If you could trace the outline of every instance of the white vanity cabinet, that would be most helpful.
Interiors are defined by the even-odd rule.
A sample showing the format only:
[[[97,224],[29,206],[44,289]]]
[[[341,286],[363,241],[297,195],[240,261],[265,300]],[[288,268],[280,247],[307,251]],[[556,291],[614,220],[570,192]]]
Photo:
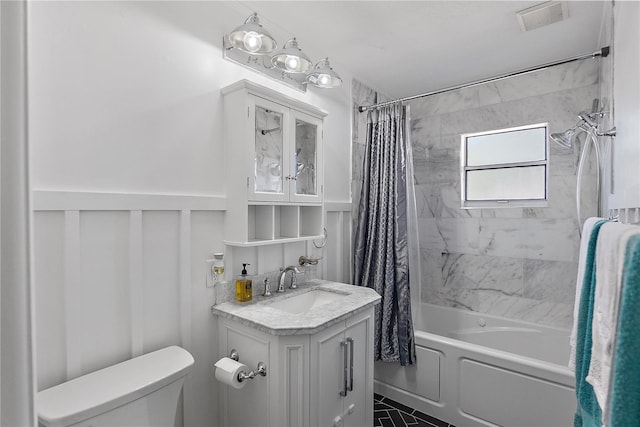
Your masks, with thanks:
[[[246,246],[316,238],[322,234],[323,224],[322,206],[323,200],[323,119],[327,114],[322,110],[259,85],[244,80],[222,89],[224,100],[225,170],[227,205],[226,244]]]
[[[220,425],[227,427],[279,427],[290,426],[309,427],[309,343],[310,337],[305,335],[277,336],[262,332],[232,320],[221,318],[219,322],[219,357],[228,356],[232,349],[238,350],[239,362],[247,365],[248,369],[255,369],[260,361],[266,364],[267,373],[265,377],[260,376],[248,381],[243,388],[238,389],[218,384],[219,400]]]
[[[373,425],[373,333],[373,313],[366,313],[347,319],[345,324],[339,324],[317,334],[311,342],[311,364],[314,368],[311,373],[311,389],[310,398],[312,403],[310,411],[311,425],[315,426],[356,427]]]
[[[373,426],[373,305],[363,310],[324,329],[308,334],[284,335],[273,335],[225,318],[219,318],[219,349],[221,358],[235,348],[239,352],[240,361],[253,370],[260,361],[267,364],[267,376],[250,380],[242,390],[220,385],[220,401],[221,425],[227,426],[316,427],[339,426]]]

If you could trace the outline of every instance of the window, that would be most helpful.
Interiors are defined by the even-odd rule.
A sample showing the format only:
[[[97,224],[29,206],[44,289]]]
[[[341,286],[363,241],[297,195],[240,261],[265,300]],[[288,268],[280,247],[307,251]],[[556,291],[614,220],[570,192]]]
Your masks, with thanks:
[[[547,138],[548,132],[547,123],[477,133],[463,134],[461,138],[461,188],[462,208],[481,208],[547,206],[548,147]]]

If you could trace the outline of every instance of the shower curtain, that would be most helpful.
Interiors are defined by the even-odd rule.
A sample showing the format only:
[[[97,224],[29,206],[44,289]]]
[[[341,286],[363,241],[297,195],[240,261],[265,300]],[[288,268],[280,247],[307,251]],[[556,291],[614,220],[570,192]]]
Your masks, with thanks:
[[[408,108],[398,103],[369,112],[366,139],[366,148],[363,169],[363,180],[354,245],[354,284],[374,288],[382,297],[382,302],[375,308],[374,349],[375,360],[398,362],[403,366],[415,363],[415,347],[411,309],[409,281],[408,217],[411,213],[406,203],[413,200],[412,176],[406,173],[411,171],[411,149],[406,130]]]

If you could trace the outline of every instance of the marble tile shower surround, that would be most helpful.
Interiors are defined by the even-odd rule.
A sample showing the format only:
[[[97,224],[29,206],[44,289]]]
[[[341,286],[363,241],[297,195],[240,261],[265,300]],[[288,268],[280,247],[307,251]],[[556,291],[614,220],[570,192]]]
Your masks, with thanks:
[[[575,209],[575,189],[578,158],[584,139],[580,138],[573,149],[567,151],[550,141],[549,206],[544,208],[460,209],[460,134],[545,122],[549,122],[550,133],[563,131],[575,124],[578,112],[589,109],[594,98],[598,97],[598,61],[580,61],[501,81],[411,101],[411,127],[423,278],[422,299],[427,302],[568,328],[571,324],[577,265],[579,239]],[[594,215],[596,207],[595,182],[595,165],[592,160],[587,167],[582,196],[584,218]]]

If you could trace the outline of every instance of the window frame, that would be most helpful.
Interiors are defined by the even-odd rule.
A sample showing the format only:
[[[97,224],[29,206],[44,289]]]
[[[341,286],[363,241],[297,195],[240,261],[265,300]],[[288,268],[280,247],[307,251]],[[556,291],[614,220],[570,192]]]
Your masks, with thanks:
[[[547,122],[528,125],[486,131],[461,134],[460,168],[461,186],[461,209],[467,209],[488,208],[490,209],[497,208],[548,207],[549,163],[549,127]],[[531,166],[542,166],[545,168],[544,179],[544,199],[497,199],[475,200],[467,200],[467,172],[477,170],[484,170],[507,169],[517,167],[528,167]],[[474,137],[518,131],[543,128],[545,132],[545,158],[542,160],[537,160],[508,163],[500,163],[486,164],[475,166],[468,166],[467,149],[467,139]]]

